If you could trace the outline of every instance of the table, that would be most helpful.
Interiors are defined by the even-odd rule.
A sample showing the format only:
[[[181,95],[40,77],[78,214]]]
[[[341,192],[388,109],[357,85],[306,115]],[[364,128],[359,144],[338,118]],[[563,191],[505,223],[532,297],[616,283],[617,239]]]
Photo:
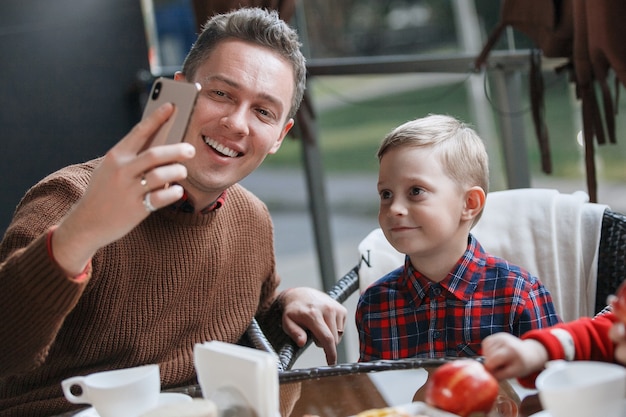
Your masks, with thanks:
[[[283,372],[279,377],[281,391],[299,384],[299,395],[288,417],[301,417],[307,414],[325,417],[347,417],[372,408],[381,408],[406,404],[416,401],[424,401],[424,386],[429,374],[439,366],[452,359],[405,359],[401,360],[355,363],[309,369],[302,369]],[[522,400],[512,385],[505,381],[500,384],[499,407],[503,410],[515,410],[501,413],[502,417],[527,417],[542,410],[536,394],[526,395]]]
[[[406,404],[424,400],[423,388],[429,374],[439,366],[453,359],[403,359],[401,360],[350,363],[312,368],[298,369],[281,372],[279,376],[281,401],[281,413],[283,417],[301,417],[307,415],[326,417],[347,417],[372,408],[381,408]],[[512,409],[516,411],[501,414],[502,417],[527,417],[542,410],[536,393],[531,391],[521,398],[512,384],[504,380],[500,385],[500,408],[505,409]],[[202,397],[199,386],[190,386],[172,390],[186,393],[194,397]]]
[[[424,400],[424,385],[430,373],[442,364],[455,359],[404,359],[400,360],[353,363],[285,371],[279,374],[282,417],[302,417],[306,415],[325,417],[347,417],[369,409],[401,405]],[[521,397],[511,383],[504,381],[500,384],[499,405],[504,410],[515,410],[502,413],[499,417],[528,417],[542,410],[536,393]],[[169,392],[181,392],[197,398],[203,397],[199,385],[194,385],[165,390]],[[74,412],[64,414],[57,417],[70,417]]]

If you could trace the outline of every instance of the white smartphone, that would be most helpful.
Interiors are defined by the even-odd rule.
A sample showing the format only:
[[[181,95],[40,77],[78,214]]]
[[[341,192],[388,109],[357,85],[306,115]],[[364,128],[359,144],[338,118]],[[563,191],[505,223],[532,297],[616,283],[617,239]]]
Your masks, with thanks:
[[[168,144],[177,143],[183,140],[189,120],[193,112],[199,91],[201,87],[198,83],[191,83],[184,81],[179,81],[163,77],[159,77],[153,82],[143,114],[142,119],[150,115],[157,107],[166,102],[171,102],[175,108],[173,114],[164,125],[162,125],[152,139],[149,146],[156,146]]]

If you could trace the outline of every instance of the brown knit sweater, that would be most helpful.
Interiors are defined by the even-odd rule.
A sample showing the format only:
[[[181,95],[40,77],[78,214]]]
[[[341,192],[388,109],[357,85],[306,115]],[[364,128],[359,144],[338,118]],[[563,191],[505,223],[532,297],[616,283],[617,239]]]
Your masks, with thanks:
[[[99,159],[65,168],[49,176],[30,189],[20,204],[0,246],[0,416],[44,416],[58,414],[74,407],[63,398],[60,382],[65,378],[110,369],[153,363],[159,363],[163,388],[196,382],[192,351],[195,343],[211,340],[237,342],[254,315],[266,311],[273,300],[279,281],[276,274],[271,220],[265,205],[242,187],[237,185],[230,188],[224,206],[206,215],[174,212],[168,207],[155,212],[125,237],[99,250],[92,260],[93,269],[91,277],[86,283],[78,284],[67,278],[47,255],[46,234],[84,193],[91,174]]]

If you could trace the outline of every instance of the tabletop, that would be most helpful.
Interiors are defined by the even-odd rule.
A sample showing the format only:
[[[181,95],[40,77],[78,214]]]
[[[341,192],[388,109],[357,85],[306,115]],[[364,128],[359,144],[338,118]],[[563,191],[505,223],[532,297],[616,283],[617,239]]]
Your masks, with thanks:
[[[286,417],[318,416],[323,417],[344,417],[353,416],[365,410],[403,405],[416,401],[424,401],[424,386],[431,372],[441,365],[453,359],[401,359],[354,363],[290,370],[279,373],[281,416]],[[488,417],[528,417],[540,411],[541,406],[536,394],[532,392],[528,395],[520,396],[513,385],[507,381],[501,381],[498,399],[498,411],[491,413]],[[199,384],[165,390],[169,392],[181,392],[200,399],[202,394]],[[77,412],[73,411],[56,417],[69,417]]]
[[[431,372],[451,359],[403,359],[401,360],[355,363],[315,368],[291,370],[281,373],[279,378],[281,391],[299,386],[299,395],[289,413],[282,417],[301,417],[308,414],[324,417],[348,417],[369,409],[405,405],[415,401],[424,401],[424,392],[425,384]],[[526,393],[521,399],[515,388],[506,380],[500,383],[500,392],[498,398],[498,412],[492,413],[491,417],[527,417],[542,410],[535,392]]]

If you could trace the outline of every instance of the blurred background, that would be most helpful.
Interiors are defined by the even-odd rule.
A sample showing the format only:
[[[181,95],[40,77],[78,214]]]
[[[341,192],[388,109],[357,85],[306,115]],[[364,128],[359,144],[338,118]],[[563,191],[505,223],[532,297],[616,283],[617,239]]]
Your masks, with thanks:
[[[306,285],[324,289],[329,278],[338,278],[359,262],[357,244],[377,225],[377,160],[374,154],[384,134],[403,122],[432,113],[450,114],[474,126],[484,140],[490,153],[492,190],[526,186],[556,188],[563,192],[586,190],[583,149],[579,135],[581,129],[580,106],[566,73],[557,73],[548,59],[544,68],[545,106],[553,173],[543,173],[531,116],[526,58],[514,60],[503,69],[506,96],[502,99],[502,68],[476,73],[470,65],[499,18],[499,0],[297,0],[291,24],[298,28],[311,69],[308,89],[315,136],[304,141],[300,130],[243,183],[267,203],[276,224],[275,240],[279,270],[285,287]],[[196,34],[193,0],[5,0],[0,5],[0,109],[0,176],[0,230],[4,231],[20,198],[37,180],[68,164],[84,161],[104,154],[139,120],[148,86],[156,75],[171,76],[179,67]],[[598,202],[609,204],[614,211],[626,212],[626,149],[624,103],[618,102],[617,143],[596,147]],[[510,28],[494,48],[503,55],[522,56],[534,45],[522,34]],[[342,361],[355,361],[359,352],[352,318],[356,295],[346,302],[351,314],[342,350]],[[319,349],[309,349],[295,367],[313,366],[325,363]],[[375,71],[368,73],[360,63],[376,63]],[[397,62],[412,62],[411,69],[398,69]],[[356,63],[353,67],[341,67],[346,61]]]

